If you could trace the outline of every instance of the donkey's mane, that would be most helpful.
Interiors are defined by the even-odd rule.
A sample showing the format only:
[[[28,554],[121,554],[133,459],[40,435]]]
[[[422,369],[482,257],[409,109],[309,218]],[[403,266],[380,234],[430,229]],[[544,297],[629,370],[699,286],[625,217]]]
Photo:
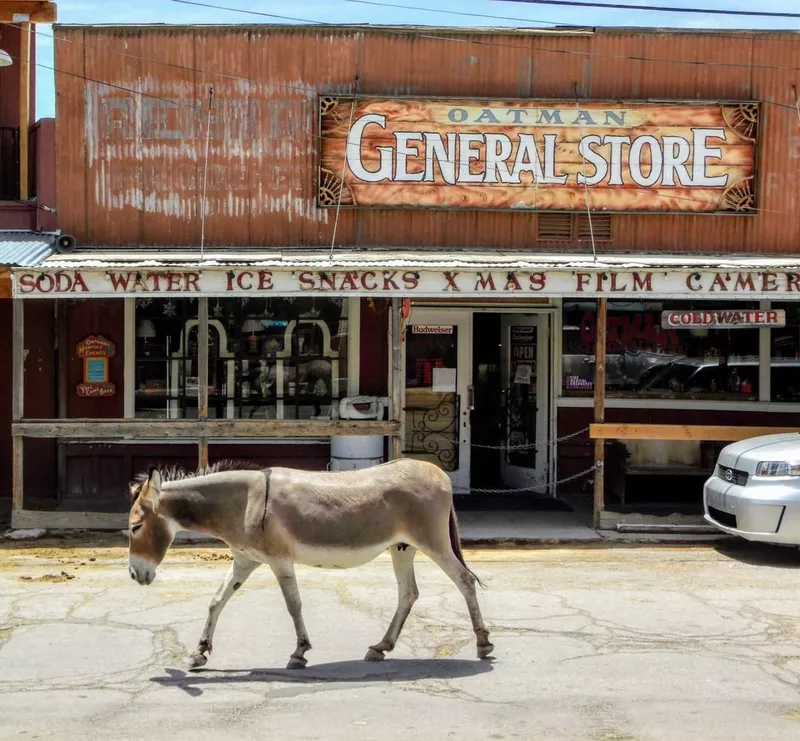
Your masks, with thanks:
[[[219,472],[247,470],[251,471],[262,470],[263,466],[251,462],[231,459],[226,459],[217,462],[207,467],[198,469],[194,471],[190,471],[178,465],[174,465],[167,468],[155,467],[161,475],[164,482],[178,481],[196,478]],[[144,471],[136,475],[132,482],[132,490],[134,500],[138,495],[142,486],[149,478],[150,472]]]

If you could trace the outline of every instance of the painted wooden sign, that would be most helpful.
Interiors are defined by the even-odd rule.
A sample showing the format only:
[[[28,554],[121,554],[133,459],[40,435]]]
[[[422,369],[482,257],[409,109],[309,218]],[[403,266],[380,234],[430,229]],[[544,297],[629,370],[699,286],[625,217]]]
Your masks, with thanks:
[[[115,344],[100,335],[90,335],[77,344],[76,355],[83,360],[83,382],[77,386],[77,395],[83,397],[107,397],[114,396],[116,392],[115,384],[109,382],[109,359],[115,356]]]
[[[766,327],[781,328],[786,326],[786,315],[784,310],[689,310],[685,311],[662,311],[662,327],[668,329],[700,327],[733,329],[738,328],[755,328]]]
[[[756,152],[760,120],[760,103],[630,102],[604,101],[339,98],[327,97],[320,99],[321,152],[318,194],[319,206],[521,210],[639,212],[754,213],[756,209]]]

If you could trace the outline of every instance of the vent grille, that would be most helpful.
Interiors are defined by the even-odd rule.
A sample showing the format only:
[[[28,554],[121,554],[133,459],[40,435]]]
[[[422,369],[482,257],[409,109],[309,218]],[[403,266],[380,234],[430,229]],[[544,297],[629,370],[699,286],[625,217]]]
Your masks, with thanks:
[[[612,240],[612,231],[611,214],[605,213],[591,213],[591,227],[588,214],[550,213],[541,213],[538,217],[538,239],[542,241],[591,241],[593,232],[595,242],[607,242]]]
[[[538,238],[541,240],[571,240],[573,232],[573,218],[571,214],[553,213],[540,214],[538,218]]]
[[[588,214],[582,214],[577,216],[577,232],[579,241],[591,241],[593,232],[594,241],[611,241],[611,215],[607,213],[593,213],[591,217],[591,225]]]

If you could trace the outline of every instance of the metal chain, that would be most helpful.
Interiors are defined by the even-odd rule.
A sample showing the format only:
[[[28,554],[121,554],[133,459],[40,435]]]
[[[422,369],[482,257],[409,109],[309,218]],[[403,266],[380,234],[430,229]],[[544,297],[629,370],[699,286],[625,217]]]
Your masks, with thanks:
[[[465,493],[488,494],[499,494],[530,493],[548,495],[552,494],[557,486],[582,477],[596,470],[602,466],[596,463],[590,467],[578,473],[563,478],[551,484],[548,489],[542,490],[531,487],[522,488],[486,489],[477,488],[461,489],[455,489],[454,493],[458,494]]]
[[[554,447],[564,441],[580,435],[589,431],[589,426],[575,432],[563,436],[547,443],[537,443],[509,446],[501,446],[477,444],[471,443],[471,447],[475,448],[486,449],[499,450],[511,452],[525,450],[534,450],[547,447]]]

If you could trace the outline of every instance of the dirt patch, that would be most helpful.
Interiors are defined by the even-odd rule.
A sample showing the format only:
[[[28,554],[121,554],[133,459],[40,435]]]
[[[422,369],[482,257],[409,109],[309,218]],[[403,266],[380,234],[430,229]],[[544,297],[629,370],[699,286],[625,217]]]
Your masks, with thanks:
[[[32,582],[57,583],[66,582],[76,578],[76,576],[63,571],[59,574],[46,574],[38,577],[22,576],[18,577],[19,581]]]
[[[232,561],[232,557],[230,553],[208,552],[200,552],[196,554],[190,554],[202,561],[207,562]]]

